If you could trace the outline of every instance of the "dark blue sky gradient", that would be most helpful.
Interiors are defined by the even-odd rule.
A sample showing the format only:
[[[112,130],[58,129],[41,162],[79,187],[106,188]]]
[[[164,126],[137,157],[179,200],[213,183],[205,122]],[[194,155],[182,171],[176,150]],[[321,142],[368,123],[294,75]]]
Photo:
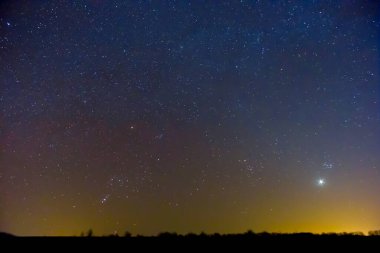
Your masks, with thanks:
[[[2,1],[0,5],[0,145],[0,187],[1,193],[0,229],[18,234],[77,234],[91,227],[100,234],[129,230],[134,233],[151,234],[166,230],[181,232],[242,232],[247,229],[277,231],[314,231],[370,230],[380,227],[380,203],[377,194],[380,189],[380,157],[379,2],[373,1],[90,1]],[[325,179],[326,185],[317,185],[318,179]]]

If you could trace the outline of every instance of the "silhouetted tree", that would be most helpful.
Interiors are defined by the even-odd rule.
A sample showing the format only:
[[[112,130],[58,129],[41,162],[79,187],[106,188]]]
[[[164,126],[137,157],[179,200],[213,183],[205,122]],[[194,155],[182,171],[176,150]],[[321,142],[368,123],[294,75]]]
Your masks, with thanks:
[[[253,236],[255,234],[252,230],[249,230],[244,234],[248,236]]]
[[[380,230],[372,230],[374,231],[369,231],[368,234],[370,236],[380,236]]]
[[[8,233],[2,232],[0,232],[0,238],[5,238],[14,237],[14,235]]]
[[[89,229],[86,236],[88,237],[92,237],[93,235],[93,230],[91,229]]]
[[[360,231],[358,231],[350,233],[355,236],[364,236],[364,233]]]
[[[189,233],[185,235],[185,237],[192,238],[194,238],[198,236],[194,233]]]
[[[208,236],[203,230],[199,235],[199,237],[207,237]]]
[[[127,230],[124,234],[124,237],[130,237],[133,235],[128,231]]]

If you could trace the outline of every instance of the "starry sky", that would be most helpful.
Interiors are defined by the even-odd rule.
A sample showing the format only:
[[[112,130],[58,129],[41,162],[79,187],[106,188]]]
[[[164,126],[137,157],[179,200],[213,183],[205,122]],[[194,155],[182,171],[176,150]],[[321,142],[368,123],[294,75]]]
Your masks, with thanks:
[[[7,1],[0,2],[0,230],[20,235],[77,235],[91,228],[99,235],[129,231],[135,234],[153,235],[161,231],[223,233],[243,232],[247,230],[279,232],[367,231],[380,228],[380,65],[380,2],[373,0],[315,1],[114,1],[99,0],[47,1]]]

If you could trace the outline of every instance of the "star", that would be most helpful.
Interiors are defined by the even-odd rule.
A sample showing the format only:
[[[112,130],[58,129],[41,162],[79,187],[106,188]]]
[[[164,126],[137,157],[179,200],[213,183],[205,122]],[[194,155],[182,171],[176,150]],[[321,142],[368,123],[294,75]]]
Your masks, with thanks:
[[[317,181],[317,185],[321,187],[323,187],[326,183],[326,182],[324,178],[319,178]]]
[[[101,204],[105,204],[108,200],[110,196],[110,194],[106,194],[100,201]]]

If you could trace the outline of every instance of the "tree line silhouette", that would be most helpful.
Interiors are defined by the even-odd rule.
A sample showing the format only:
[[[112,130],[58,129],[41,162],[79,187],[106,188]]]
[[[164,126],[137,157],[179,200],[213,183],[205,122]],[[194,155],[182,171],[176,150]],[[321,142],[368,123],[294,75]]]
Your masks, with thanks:
[[[292,233],[288,233],[262,232],[256,233],[249,229],[246,233],[228,234],[222,234],[218,233],[208,234],[204,232],[197,234],[195,233],[179,234],[175,232],[162,232],[154,236],[146,236],[138,234],[134,235],[128,231],[127,231],[121,236],[117,233],[106,235],[102,235],[99,237],[124,237],[128,238],[135,237],[147,237],[170,238],[176,238],[174,237],[183,238],[210,238],[233,237],[281,237],[289,237],[293,236],[300,237],[338,237],[336,236],[345,237],[343,236],[350,237],[369,236],[371,237],[376,236],[380,236],[380,230],[374,230],[368,231],[367,235],[360,231],[352,232],[344,232],[336,233],[332,232],[326,233],[316,234],[308,232]],[[91,237],[95,236],[93,230],[89,229],[86,233],[82,232],[79,237]]]
[[[128,231],[127,231],[122,235],[115,233],[107,235],[95,235],[92,229],[90,229],[86,232],[82,232],[78,237],[113,237],[136,238],[196,238],[239,238],[237,237],[246,238],[255,238],[278,237],[332,237],[375,237],[380,238],[380,230],[374,230],[368,231],[367,235],[360,231],[356,232],[327,233],[316,234],[307,232],[297,233],[276,233],[262,232],[256,233],[249,229],[246,233],[226,234],[222,234],[218,233],[208,234],[204,232],[197,234],[195,233],[179,234],[175,232],[162,232],[154,236],[146,236],[138,234],[134,235]],[[15,235],[3,232],[0,232],[0,238],[10,237],[14,237]]]

